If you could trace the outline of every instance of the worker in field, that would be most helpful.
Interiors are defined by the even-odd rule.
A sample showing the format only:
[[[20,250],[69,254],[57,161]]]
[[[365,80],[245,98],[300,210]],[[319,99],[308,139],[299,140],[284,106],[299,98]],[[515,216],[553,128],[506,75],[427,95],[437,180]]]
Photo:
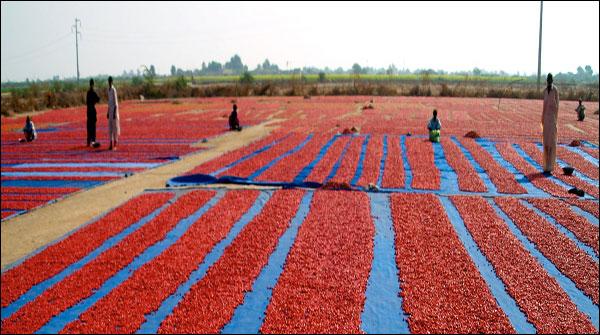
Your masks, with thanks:
[[[237,112],[237,106],[235,103],[233,106],[233,110],[230,115],[229,118],[229,124],[230,130],[234,130],[241,131],[242,129],[240,126],[238,117]]]
[[[433,117],[429,122],[427,127],[429,131],[429,140],[432,142],[440,142],[440,137],[441,123],[437,116],[438,112],[435,108],[433,111]]]
[[[542,117],[543,139],[543,169],[544,173],[550,173],[553,171],[556,160],[557,132],[557,124],[559,105],[559,93],[557,89],[553,84],[553,77],[550,72],[547,76],[547,86],[544,92],[543,110]]]
[[[578,121],[584,121],[585,117],[585,107],[582,103],[582,99],[579,99],[579,104],[577,108],[575,110],[577,113],[578,117]]]
[[[25,138],[23,139],[19,139],[19,142],[23,143],[24,142],[30,142],[36,139],[37,137],[37,133],[33,122],[30,117],[31,116],[27,116],[26,119],[25,126],[23,129],[24,134]]]
[[[97,114],[95,105],[101,100],[97,94],[94,90],[94,80],[90,79],[89,83],[90,87],[87,93],[86,99],[87,111],[87,145],[88,147],[92,146],[96,147],[96,130]]]
[[[113,78],[109,75],[108,82],[109,86],[108,93],[108,109],[107,116],[108,122],[109,140],[110,144],[109,146],[109,150],[113,150],[117,148],[118,137],[120,134],[119,116],[118,105],[118,100],[116,88],[113,85]]]

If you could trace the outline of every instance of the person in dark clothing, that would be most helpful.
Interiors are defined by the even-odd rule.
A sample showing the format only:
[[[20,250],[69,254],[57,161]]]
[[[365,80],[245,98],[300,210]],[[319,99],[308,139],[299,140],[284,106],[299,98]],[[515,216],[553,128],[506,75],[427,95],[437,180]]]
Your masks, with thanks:
[[[242,129],[239,124],[239,120],[237,114],[237,106],[235,103],[233,106],[233,110],[229,117],[229,124],[230,130],[234,130],[241,131]]]
[[[34,124],[29,115],[26,118],[25,126],[23,129],[24,134],[25,138],[23,139],[19,139],[19,142],[23,143],[24,142],[30,142],[36,139],[37,137],[37,132],[36,132]]]
[[[582,103],[582,99],[579,99],[578,101],[579,103],[578,107],[574,110],[577,112],[578,116],[578,121],[584,121],[585,117],[585,107]]]
[[[439,143],[440,139],[441,123],[437,116],[438,112],[435,108],[433,111],[433,117],[429,122],[427,127],[429,131],[429,138],[431,142],[435,142]]]
[[[87,111],[87,147],[92,146],[96,147],[96,128],[97,116],[96,111],[95,104],[99,102],[100,98],[94,90],[94,80],[90,78],[90,87],[87,93],[86,99]]]

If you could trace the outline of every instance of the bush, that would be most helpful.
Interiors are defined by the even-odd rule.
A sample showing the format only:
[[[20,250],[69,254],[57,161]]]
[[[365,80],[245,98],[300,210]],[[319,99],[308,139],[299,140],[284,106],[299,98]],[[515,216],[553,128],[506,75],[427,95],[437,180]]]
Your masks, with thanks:
[[[440,96],[445,97],[452,97],[452,91],[449,87],[448,89],[448,85],[444,83],[444,84],[441,85]]]
[[[318,80],[320,83],[324,83],[326,80],[326,74],[323,72],[319,72],[318,75]]]
[[[187,86],[187,82],[184,76],[180,76],[175,80],[174,85],[175,89],[177,92],[178,93],[182,93],[185,89]]]
[[[418,85],[414,85],[409,91],[409,96],[419,96],[421,92],[420,85],[416,84]]]
[[[249,73],[251,72],[245,71],[240,77],[240,82],[243,84],[252,84],[254,81],[254,77]]]

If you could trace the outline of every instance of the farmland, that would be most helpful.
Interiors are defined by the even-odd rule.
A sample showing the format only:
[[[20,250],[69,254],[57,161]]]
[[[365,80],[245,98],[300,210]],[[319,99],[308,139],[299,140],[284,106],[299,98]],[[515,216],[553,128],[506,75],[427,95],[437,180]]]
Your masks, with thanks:
[[[372,96],[299,97],[237,97],[242,132],[227,132],[227,119],[233,98],[212,98],[124,102],[121,106],[121,137],[117,151],[106,151],[105,105],[99,106],[98,139],[103,145],[95,150],[85,146],[85,108],[67,108],[33,115],[39,139],[31,143],[19,143],[24,117],[2,117],[2,322],[1,333],[467,333],[598,333],[599,232],[598,115],[589,115],[584,122],[576,122],[575,101],[560,101],[558,163],[552,175],[541,174],[541,100],[410,97],[374,97],[373,108],[363,108]],[[442,122],[442,142],[429,143],[425,126],[435,107]],[[586,191],[583,198],[567,192],[574,186]],[[576,167],[573,176],[562,175],[562,166]],[[584,102],[590,112],[599,108],[597,102]],[[572,140],[581,140],[581,146],[569,147]],[[480,138],[463,136],[473,130]]]

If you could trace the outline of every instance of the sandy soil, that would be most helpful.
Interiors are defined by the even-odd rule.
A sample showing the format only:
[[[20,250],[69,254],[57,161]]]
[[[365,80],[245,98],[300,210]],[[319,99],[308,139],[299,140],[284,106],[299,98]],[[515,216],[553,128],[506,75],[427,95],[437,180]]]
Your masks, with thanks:
[[[110,182],[94,188],[76,193],[60,201],[34,210],[1,223],[1,265],[3,269],[8,265],[30,254],[39,248],[63,236],[73,230],[89,222],[100,215],[107,212],[148,189],[164,188],[168,179],[183,174],[198,165],[219,156],[223,153],[237,149],[266,136],[276,127],[277,120],[271,120],[262,124],[246,128],[241,132],[230,132],[213,139],[206,143],[198,143],[192,146],[207,148],[201,152],[188,155],[172,163],[125,178]]]

